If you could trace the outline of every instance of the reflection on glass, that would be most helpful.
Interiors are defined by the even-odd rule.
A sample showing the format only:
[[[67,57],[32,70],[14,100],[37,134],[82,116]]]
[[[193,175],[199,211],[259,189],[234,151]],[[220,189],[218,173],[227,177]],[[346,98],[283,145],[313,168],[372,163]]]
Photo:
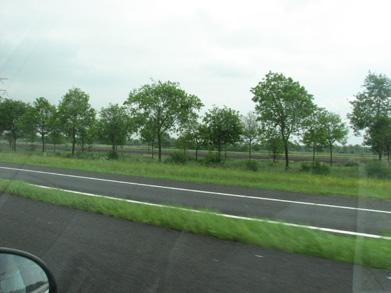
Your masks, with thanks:
[[[31,292],[38,293],[49,292],[49,283],[46,274],[41,267],[30,259],[18,255],[8,254],[0,254],[0,293],[27,293]]]

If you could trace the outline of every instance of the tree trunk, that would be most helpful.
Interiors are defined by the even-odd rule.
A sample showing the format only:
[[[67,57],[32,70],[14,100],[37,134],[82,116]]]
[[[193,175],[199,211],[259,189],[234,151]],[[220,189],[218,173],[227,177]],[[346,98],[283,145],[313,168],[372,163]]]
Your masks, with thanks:
[[[85,150],[85,140],[83,135],[81,138],[81,152],[84,152]]]
[[[160,163],[161,161],[161,151],[162,147],[161,142],[161,134],[159,130],[158,133],[158,159]]]
[[[12,141],[12,149],[15,153],[16,151],[16,138],[14,137]]]
[[[312,162],[313,168],[315,165],[315,152],[316,150],[315,143],[313,143],[313,155]]]
[[[277,159],[277,152],[275,151],[273,151],[273,162],[275,163]]]
[[[154,142],[152,142],[151,145],[151,151],[152,159],[154,159]]]
[[[222,148],[221,143],[219,143],[218,148],[218,159],[220,162],[221,158],[221,150]]]
[[[75,152],[75,148],[76,140],[75,135],[72,139],[72,156],[74,156]]]
[[[195,158],[197,162],[198,160],[198,145],[196,145],[195,154]]]
[[[75,152],[76,136],[76,132],[74,128],[72,130],[72,156],[74,156]]]
[[[330,166],[332,166],[333,162],[333,145],[331,144],[329,145],[330,155]]]
[[[382,158],[382,151],[379,151],[378,154],[378,158],[381,162]]]
[[[289,167],[289,161],[288,146],[288,142],[286,141],[284,141],[284,145],[285,157],[285,169],[287,170]]]
[[[225,162],[227,158],[227,154],[226,145],[224,145],[224,152],[225,152],[224,156],[224,160]]]
[[[42,151],[44,154],[45,150],[45,138],[44,134],[41,134],[42,146]]]
[[[249,160],[251,160],[251,159],[252,155],[251,157],[252,153],[252,143],[250,139],[249,144]]]

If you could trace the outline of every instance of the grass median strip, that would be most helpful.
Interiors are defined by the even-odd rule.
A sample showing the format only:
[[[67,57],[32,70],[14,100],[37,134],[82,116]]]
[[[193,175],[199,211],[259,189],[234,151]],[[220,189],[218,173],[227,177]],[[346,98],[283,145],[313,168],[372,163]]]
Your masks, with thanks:
[[[131,176],[138,176],[187,182],[204,183],[267,189],[307,193],[308,194],[339,195],[359,197],[368,197],[386,199],[391,199],[391,181],[387,180],[359,178],[327,176],[299,173],[264,171],[264,170],[256,172],[241,170],[214,168],[197,165],[173,165],[154,162],[136,161],[118,161],[83,159],[78,159],[11,153],[0,153],[0,162],[16,163],[59,168],[72,169],[95,172],[117,174]]]
[[[331,233],[273,223],[221,217],[213,213],[203,213],[191,212],[185,209],[174,207],[170,208],[119,201],[107,198],[91,197],[69,192],[38,187],[20,181],[0,180],[0,191],[31,199],[102,214],[131,221],[140,222],[182,231],[210,236],[225,240],[230,240],[284,251],[325,258],[379,268],[391,269],[391,244],[389,240],[337,235]]]

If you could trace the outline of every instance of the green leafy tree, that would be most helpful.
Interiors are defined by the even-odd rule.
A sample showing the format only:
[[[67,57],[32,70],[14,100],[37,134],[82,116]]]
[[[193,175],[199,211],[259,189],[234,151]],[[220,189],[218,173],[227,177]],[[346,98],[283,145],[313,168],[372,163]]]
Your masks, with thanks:
[[[78,141],[81,147],[81,151],[84,152],[86,149],[86,145],[88,146],[88,150],[91,150],[92,146],[96,139],[98,135],[97,122],[96,117],[96,113],[94,109],[93,108],[91,112],[88,116],[88,121],[86,118],[86,123],[85,127],[81,128],[78,137]]]
[[[391,110],[391,80],[386,76],[382,74],[375,74],[370,72],[364,81],[363,90],[356,95],[354,101],[350,101],[353,107],[353,111],[348,116],[355,132],[358,133],[362,130],[370,127],[377,117],[384,116],[388,116]]]
[[[95,110],[91,106],[89,102],[89,95],[78,88],[72,88],[66,93],[60,102],[58,107],[59,117],[65,133],[71,141],[72,145],[72,155],[76,154],[75,153],[75,147],[76,143],[79,138],[84,149],[84,144],[87,139],[88,131],[93,125],[95,121]]]
[[[208,133],[207,135],[208,139],[213,146],[218,149],[218,159],[221,160],[221,152],[223,147],[225,148],[227,145],[237,143],[235,142],[239,141],[243,130],[242,125],[238,111],[232,109],[227,107],[220,108],[216,107],[212,107],[204,116],[203,121],[207,128]]]
[[[48,136],[48,140],[52,143],[53,147],[53,151],[56,152],[56,147],[58,144],[63,143],[64,139],[63,129],[60,118],[60,115],[58,111],[56,111],[49,121],[50,125],[50,132]]]
[[[30,142],[30,146],[31,150],[35,149],[35,147],[34,143],[37,136],[37,130],[35,126],[35,119],[36,121],[35,111],[33,107],[29,104],[27,104],[26,109],[17,126],[20,131],[21,135],[25,141]]]
[[[156,124],[152,119],[142,119],[143,123],[140,123],[140,121],[135,121],[136,125],[139,125],[139,133],[142,141],[147,143],[151,148],[151,155],[153,159],[154,157],[154,147],[156,143],[156,137],[157,137],[155,128]]]
[[[11,150],[16,151],[16,142],[18,138],[22,137],[24,133],[24,129],[26,118],[26,114],[29,108],[29,105],[21,101],[10,99],[0,99],[0,133],[3,133],[9,142]]]
[[[366,144],[373,143],[372,148],[377,153],[380,161],[384,150],[382,149],[378,143],[380,131],[375,129],[375,127],[383,128],[381,121],[385,121],[391,112],[391,80],[386,75],[380,74],[375,74],[370,72],[365,79],[362,91],[355,96],[355,100],[351,102],[353,109],[352,113],[348,114],[348,117],[354,130],[357,135],[363,130],[366,130],[365,138]],[[371,138],[370,135],[375,135],[376,137]]]
[[[282,153],[283,149],[283,143],[281,139],[281,135],[280,134],[275,127],[271,127],[271,126],[264,123],[261,123],[259,134],[260,136],[260,140],[267,150],[271,152],[273,160],[273,162],[276,162],[278,155]]]
[[[123,145],[126,143],[128,135],[130,131],[130,120],[125,107],[117,105],[109,105],[108,107],[104,108],[100,111],[100,118],[98,123],[99,135],[103,140],[105,142],[111,144],[113,153],[117,153],[117,147]]]
[[[39,134],[41,138],[42,148],[42,152],[45,152],[45,146],[47,137],[51,130],[53,118],[56,112],[56,107],[49,102],[48,100],[43,97],[38,97],[34,102],[31,109],[32,113],[32,119],[30,122],[35,132]]]
[[[364,137],[364,144],[370,146],[373,152],[378,153],[380,161],[384,152],[386,152],[389,160],[390,155],[391,143],[391,118],[383,116],[378,116],[368,128],[366,133]]]
[[[326,110],[322,108],[317,108],[308,118],[305,123],[305,128],[303,136],[303,143],[307,146],[312,147],[312,155],[313,167],[315,163],[315,157],[316,151],[318,151],[327,144],[326,131],[325,127],[322,123],[323,118],[326,114]]]
[[[158,153],[159,161],[161,161],[162,145],[163,139],[165,135],[172,131],[176,132],[183,123],[192,119],[196,113],[202,106],[200,99],[193,95],[186,93],[177,83],[169,81],[165,82],[158,81],[154,83],[145,85],[138,89],[131,91],[128,99],[125,103],[128,107],[131,113],[141,125],[148,125],[156,134],[158,149]]]
[[[177,144],[184,149],[184,154],[186,154],[186,148],[194,148],[195,152],[195,159],[198,160],[198,152],[201,146],[205,143],[207,135],[207,130],[205,126],[201,123],[197,121],[192,122],[182,126],[183,127],[181,130],[179,138],[178,136]]]
[[[325,134],[325,138],[329,149],[330,159],[329,161],[331,166],[333,163],[333,149],[336,142],[343,144],[345,144],[347,140],[348,132],[348,128],[346,124],[342,122],[341,117],[337,114],[327,111],[323,111],[319,118],[319,123]]]
[[[299,134],[302,129],[306,119],[313,113],[315,107],[312,100],[312,96],[307,92],[305,88],[291,78],[278,73],[269,72],[258,85],[251,89],[253,95],[253,100],[256,104],[256,111],[261,122],[276,128],[280,135],[284,146],[285,156],[285,167],[289,168],[289,157],[288,152],[290,136]]]
[[[254,143],[257,139],[259,135],[259,122],[257,121],[257,117],[255,113],[254,112],[250,112],[246,115],[241,117],[242,121],[243,133],[242,135],[245,142],[247,143],[248,147],[248,152],[249,160],[251,160],[252,156],[252,148]]]

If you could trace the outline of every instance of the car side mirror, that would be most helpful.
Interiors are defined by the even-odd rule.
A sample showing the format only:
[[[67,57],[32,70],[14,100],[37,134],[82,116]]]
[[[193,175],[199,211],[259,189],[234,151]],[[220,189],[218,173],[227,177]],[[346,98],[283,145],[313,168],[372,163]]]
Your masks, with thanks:
[[[38,293],[57,293],[57,288],[55,280],[52,274],[42,260],[32,254],[19,250],[7,248],[0,248],[0,293],[22,292],[25,293],[31,292]]]

